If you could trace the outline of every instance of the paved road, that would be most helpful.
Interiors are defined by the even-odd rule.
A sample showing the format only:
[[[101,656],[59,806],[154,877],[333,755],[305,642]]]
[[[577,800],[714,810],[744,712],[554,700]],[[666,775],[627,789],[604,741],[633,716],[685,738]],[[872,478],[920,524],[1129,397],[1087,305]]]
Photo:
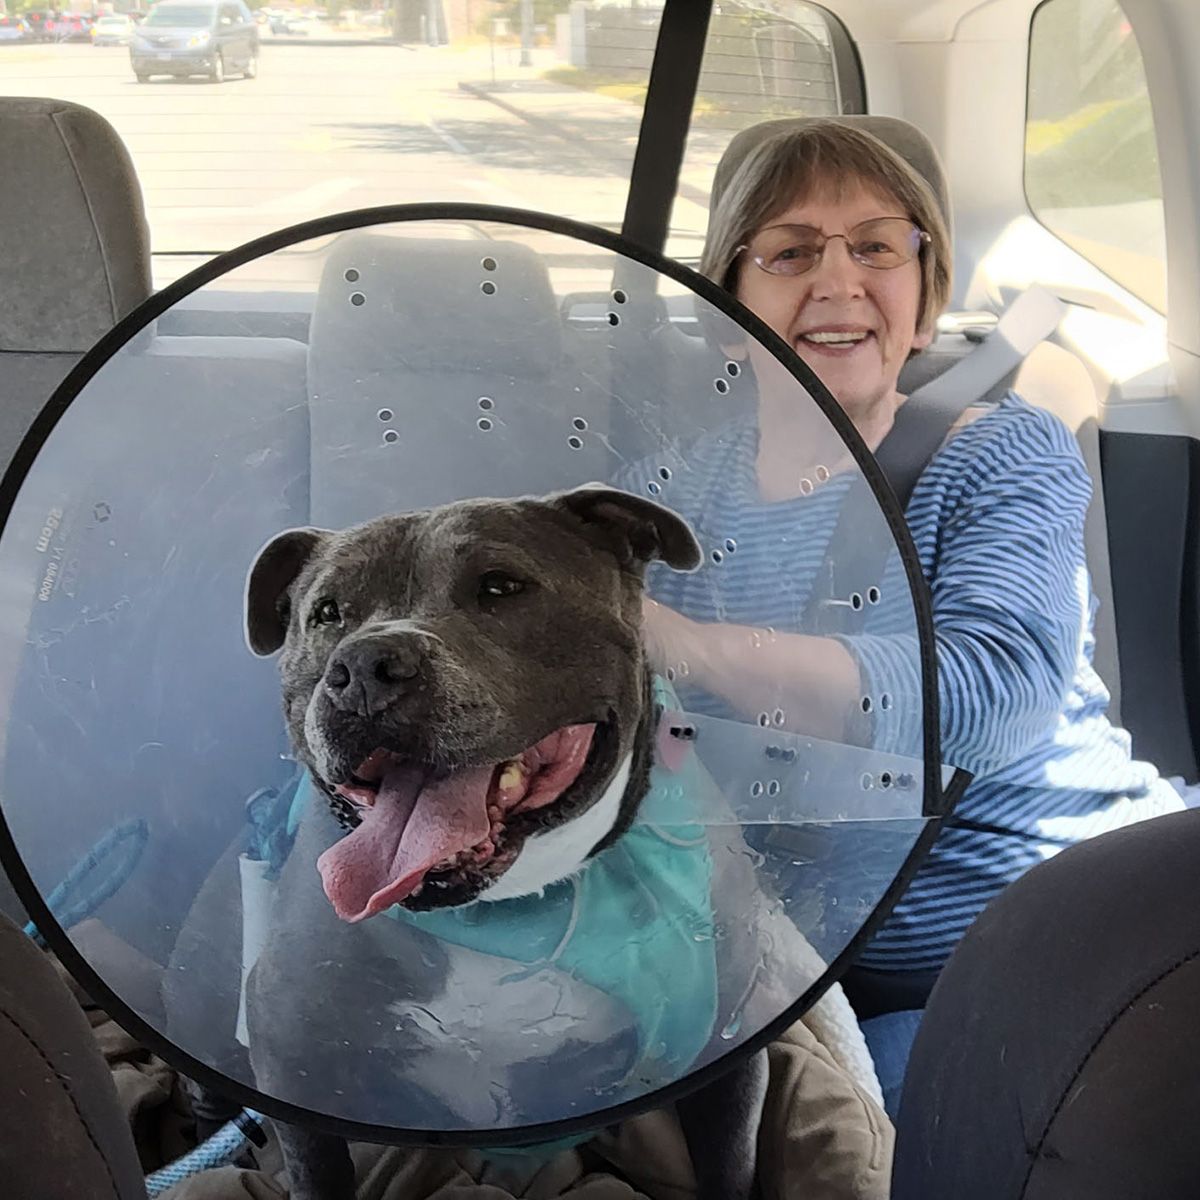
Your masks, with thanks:
[[[0,94],[51,96],[83,103],[108,117],[128,145],[144,188],[156,254],[211,253],[319,214],[372,205],[437,200],[478,201],[547,211],[614,227],[621,222],[639,115],[635,106],[565,89],[550,113],[569,122],[526,118],[460,86],[461,81],[490,84],[494,65],[487,47],[470,51],[393,46],[263,44],[259,78],[214,85],[200,78],[136,84],[125,49],[73,45],[0,47]],[[533,68],[519,68],[504,51],[497,53],[495,75],[519,109],[522,84],[536,88],[539,73],[554,62],[547,50]],[[155,268],[160,283],[179,272],[161,258]]]

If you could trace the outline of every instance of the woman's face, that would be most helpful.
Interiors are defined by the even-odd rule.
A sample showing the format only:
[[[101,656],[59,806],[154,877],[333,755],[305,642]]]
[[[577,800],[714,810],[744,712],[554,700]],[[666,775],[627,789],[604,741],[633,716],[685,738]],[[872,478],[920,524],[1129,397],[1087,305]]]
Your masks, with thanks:
[[[921,296],[921,269],[919,257],[890,270],[867,267],[851,258],[846,240],[839,238],[828,242],[818,263],[800,276],[772,275],[761,269],[746,251],[742,253],[737,276],[737,297],[798,352],[853,420],[876,411],[883,401],[898,403],[897,380],[911,350],[929,345],[930,334],[915,332]],[[789,207],[768,225],[810,225],[827,235],[846,234],[865,220],[906,215],[894,197],[848,183],[837,200],[835,188]]]

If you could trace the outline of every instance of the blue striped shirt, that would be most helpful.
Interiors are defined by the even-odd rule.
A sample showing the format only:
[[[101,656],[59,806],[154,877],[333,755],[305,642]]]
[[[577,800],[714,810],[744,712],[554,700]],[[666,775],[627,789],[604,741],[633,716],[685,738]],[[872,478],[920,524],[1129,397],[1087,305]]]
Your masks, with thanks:
[[[882,971],[939,969],[971,921],[1006,884],[1068,844],[1182,807],[1181,798],[1151,765],[1133,760],[1129,735],[1107,721],[1108,692],[1092,667],[1094,600],[1087,572],[1083,531],[1092,485],[1074,437],[1056,417],[1010,394],[956,432],[923,472],[905,513],[933,599],[943,759],[975,775],[956,812],[890,918],[858,961]],[[654,571],[650,585],[654,597],[694,620],[798,631],[853,471],[814,481],[811,494],[778,503],[761,502],[756,478],[757,428],[750,422],[707,435],[683,453],[661,498],[693,523],[710,558],[707,568],[690,576]],[[867,612],[863,632],[843,638],[858,663],[866,694],[888,698],[872,712],[874,747],[902,754],[921,754],[921,692],[915,626],[902,567],[894,552],[879,585],[886,600]],[[692,693],[688,704],[724,716],[722,701]]]

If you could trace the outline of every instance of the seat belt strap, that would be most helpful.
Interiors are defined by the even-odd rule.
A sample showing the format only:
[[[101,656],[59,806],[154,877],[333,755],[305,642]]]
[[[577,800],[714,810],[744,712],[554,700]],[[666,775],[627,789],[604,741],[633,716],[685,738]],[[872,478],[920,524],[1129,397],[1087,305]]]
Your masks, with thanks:
[[[912,393],[897,412],[893,427],[874,454],[904,509],[920,476],[964,412],[1017,370],[1034,348],[1056,330],[1066,312],[1066,304],[1037,284],[1017,297],[982,343],[940,375]]]
[[[1029,353],[1056,329],[1067,309],[1063,301],[1037,285],[1024,292],[1012,303],[983,343],[939,376],[912,393],[897,411],[893,426],[874,454],[903,511],[907,506],[919,478],[965,411],[1017,370]],[[894,543],[886,524],[877,519],[878,505],[865,477],[852,484],[842,505],[805,612],[804,630],[820,634],[853,633],[862,628],[869,606],[867,598],[878,585]]]

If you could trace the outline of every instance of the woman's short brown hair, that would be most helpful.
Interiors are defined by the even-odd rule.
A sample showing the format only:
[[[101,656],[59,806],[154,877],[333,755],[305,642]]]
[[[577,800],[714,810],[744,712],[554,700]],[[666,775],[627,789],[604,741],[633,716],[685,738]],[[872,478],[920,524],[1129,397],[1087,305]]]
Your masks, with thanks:
[[[905,160],[872,133],[835,120],[819,120],[773,135],[752,149],[734,172],[712,208],[699,271],[729,291],[736,292],[737,253],[758,230],[792,206],[820,195],[840,196],[846,189],[861,185],[895,199],[906,216],[931,237],[921,252],[922,289],[916,331],[929,332],[950,299],[952,275],[950,238],[944,216],[931,188]]]

